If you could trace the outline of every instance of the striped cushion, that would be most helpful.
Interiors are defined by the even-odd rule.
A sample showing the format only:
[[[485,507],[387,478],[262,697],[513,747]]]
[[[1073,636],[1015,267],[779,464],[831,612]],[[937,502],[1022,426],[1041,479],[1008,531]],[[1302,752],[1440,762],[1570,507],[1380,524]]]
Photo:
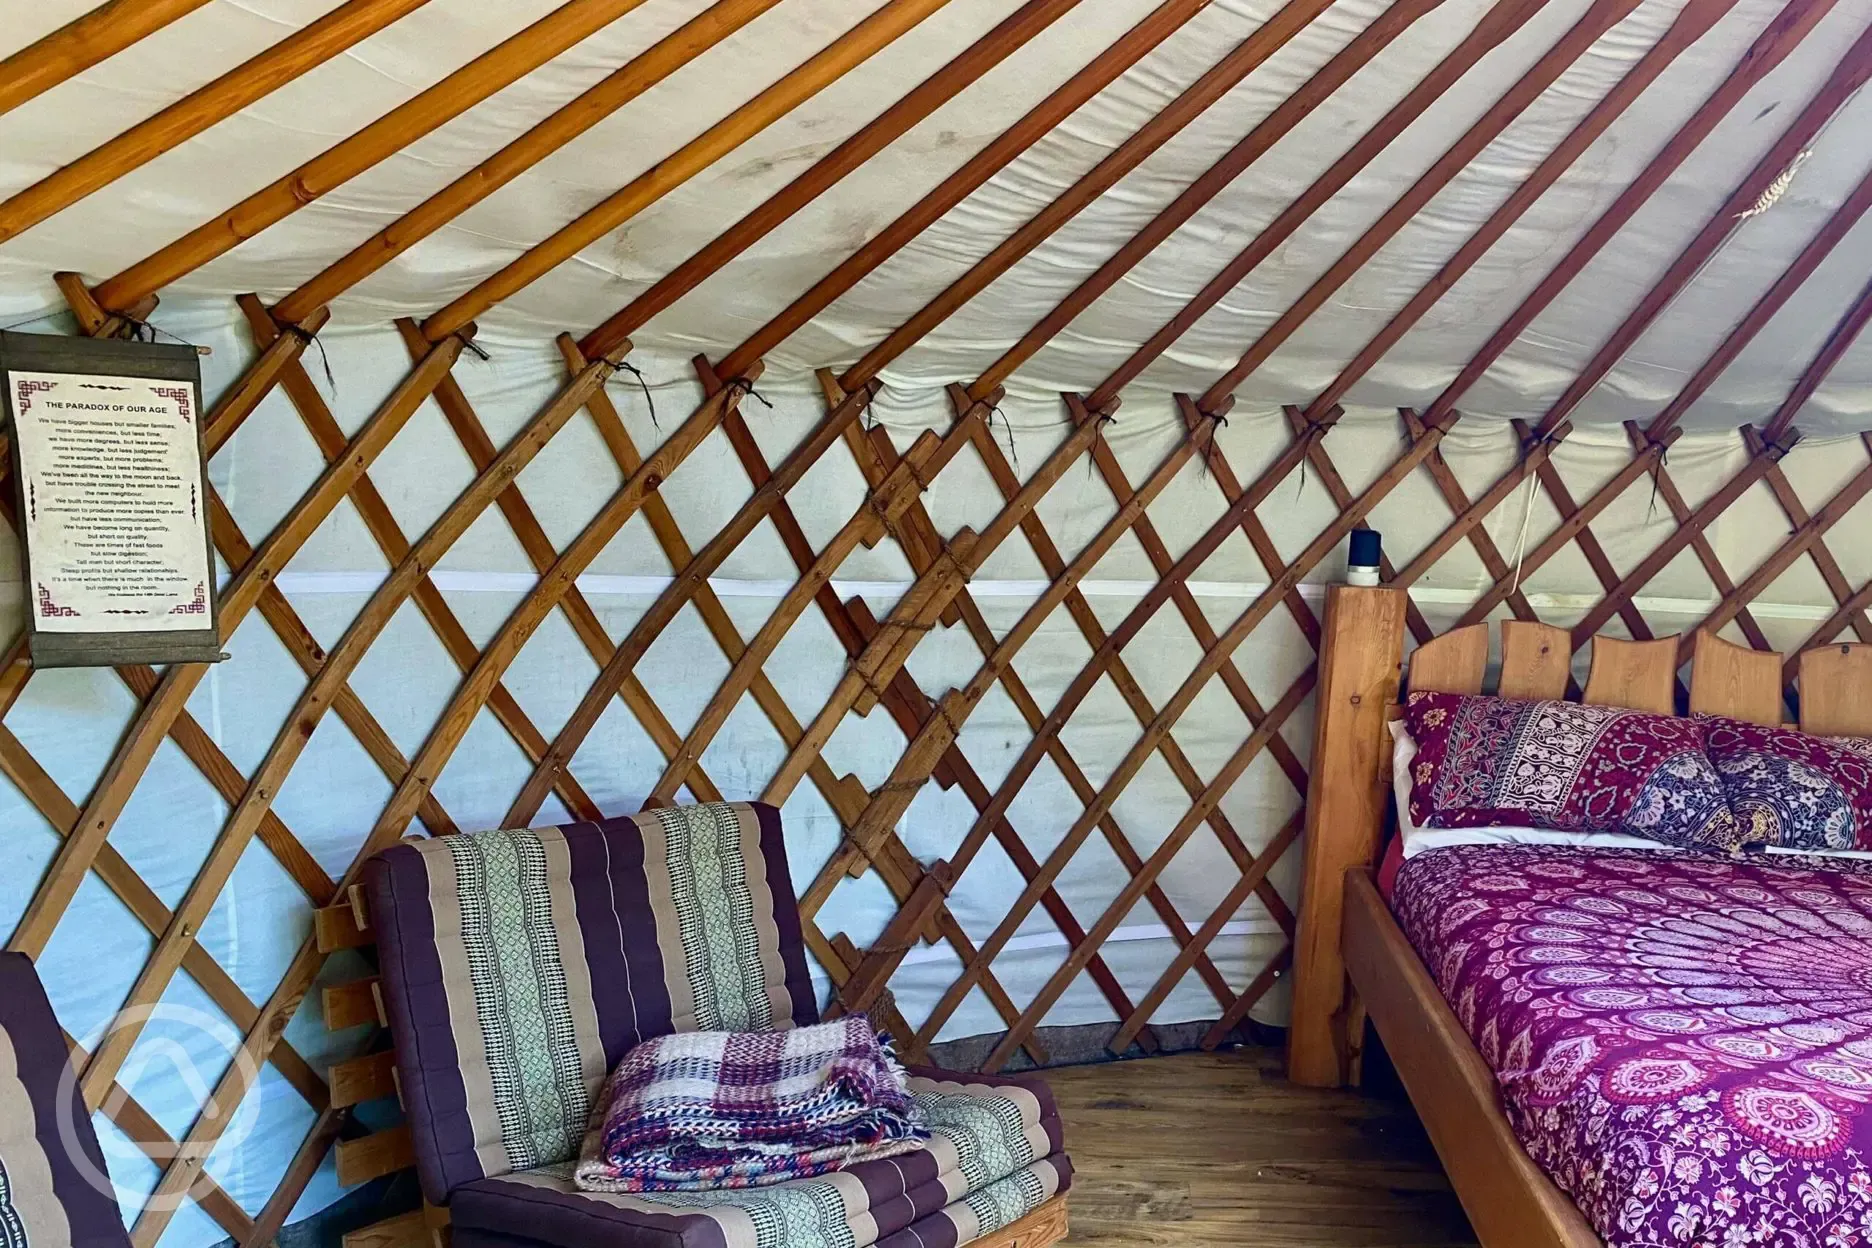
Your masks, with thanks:
[[[575,1159],[599,1083],[626,1052],[644,1039],[676,1031],[783,1029],[817,1020],[776,810],[746,803],[682,807],[566,827],[491,832],[407,842],[378,855],[366,874],[400,1076],[426,1196],[439,1203],[462,1183]]]
[[[1042,1160],[990,1186],[954,1202],[936,1213],[879,1239],[873,1248],[957,1248],[1013,1224],[1069,1188],[1072,1176],[1071,1162],[1063,1153]]]
[[[458,1248],[526,1241],[569,1248],[865,1248],[882,1243],[914,1245],[914,1233],[929,1232],[928,1248],[962,1243],[1012,1222],[1067,1186],[1072,1171],[1061,1152],[1061,1123],[1047,1088],[1036,1082],[929,1070],[913,1075],[910,1087],[933,1127],[928,1147],[896,1157],[862,1163],[843,1172],[761,1188],[700,1192],[597,1194],[576,1189],[569,1165],[545,1167],[470,1184],[455,1192],[451,1216]]]
[[[91,1120],[81,1101],[71,1067],[68,1047],[30,960],[21,953],[0,953],[0,1248],[127,1248],[128,1242]]]

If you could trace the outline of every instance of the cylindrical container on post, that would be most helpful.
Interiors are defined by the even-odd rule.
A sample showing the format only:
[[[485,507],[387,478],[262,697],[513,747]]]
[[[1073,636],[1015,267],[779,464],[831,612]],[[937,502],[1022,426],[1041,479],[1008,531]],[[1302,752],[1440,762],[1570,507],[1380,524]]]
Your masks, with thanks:
[[[1363,528],[1353,530],[1350,535],[1346,583],[1353,586],[1374,587],[1380,585],[1380,565],[1382,561],[1381,535],[1375,530]]]

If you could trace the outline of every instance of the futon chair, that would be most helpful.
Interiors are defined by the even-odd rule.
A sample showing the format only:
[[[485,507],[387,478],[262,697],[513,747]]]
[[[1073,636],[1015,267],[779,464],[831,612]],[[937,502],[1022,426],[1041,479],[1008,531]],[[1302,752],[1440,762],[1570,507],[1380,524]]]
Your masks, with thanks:
[[[71,1053],[31,961],[21,953],[0,953],[0,1248],[128,1248],[129,1242],[96,1136],[71,1071]]]
[[[738,1190],[594,1194],[578,1190],[571,1176],[602,1080],[627,1051],[644,1039],[679,1031],[784,1029],[818,1021],[777,809],[757,804],[711,804],[551,828],[499,831],[404,842],[373,859],[365,877],[402,1092],[425,1196],[450,1210],[455,1248],[951,1248],[997,1232],[1053,1199],[1071,1181],[1058,1114],[1048,1090],[1036,1081],[913,1070],[913,1088],[935,1131],[924,1149],[826,1176]]]

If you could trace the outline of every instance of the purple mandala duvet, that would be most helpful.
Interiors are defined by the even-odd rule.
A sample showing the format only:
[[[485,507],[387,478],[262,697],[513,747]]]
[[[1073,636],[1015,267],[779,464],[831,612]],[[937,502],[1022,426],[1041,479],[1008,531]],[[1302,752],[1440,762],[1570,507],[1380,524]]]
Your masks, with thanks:
[[[1786,859],[1542,846],[1475,845],[1433,850],[1403,864],[1391,902],[1401,926],[1498,1079],[1507,1118],[1531,1156],[1575,1201],[1611,1247],[1847,1248],[1872,1244],[1872,863],[1785,866]]]

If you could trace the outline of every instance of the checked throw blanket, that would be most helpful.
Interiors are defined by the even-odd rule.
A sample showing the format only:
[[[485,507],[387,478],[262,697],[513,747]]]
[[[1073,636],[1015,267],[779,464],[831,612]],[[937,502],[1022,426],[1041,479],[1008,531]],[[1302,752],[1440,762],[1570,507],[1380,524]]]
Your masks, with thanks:
[[[753,1187],[818,1175],[917,1149],[930,1134],[909,1091],[907,1073],[861,1014],[826,1023],[774,1032],[691,1032],[657,1037],[632,1049],[609,1078],[575,1173],[577,1185],[586,1191],[625,1192]]]

